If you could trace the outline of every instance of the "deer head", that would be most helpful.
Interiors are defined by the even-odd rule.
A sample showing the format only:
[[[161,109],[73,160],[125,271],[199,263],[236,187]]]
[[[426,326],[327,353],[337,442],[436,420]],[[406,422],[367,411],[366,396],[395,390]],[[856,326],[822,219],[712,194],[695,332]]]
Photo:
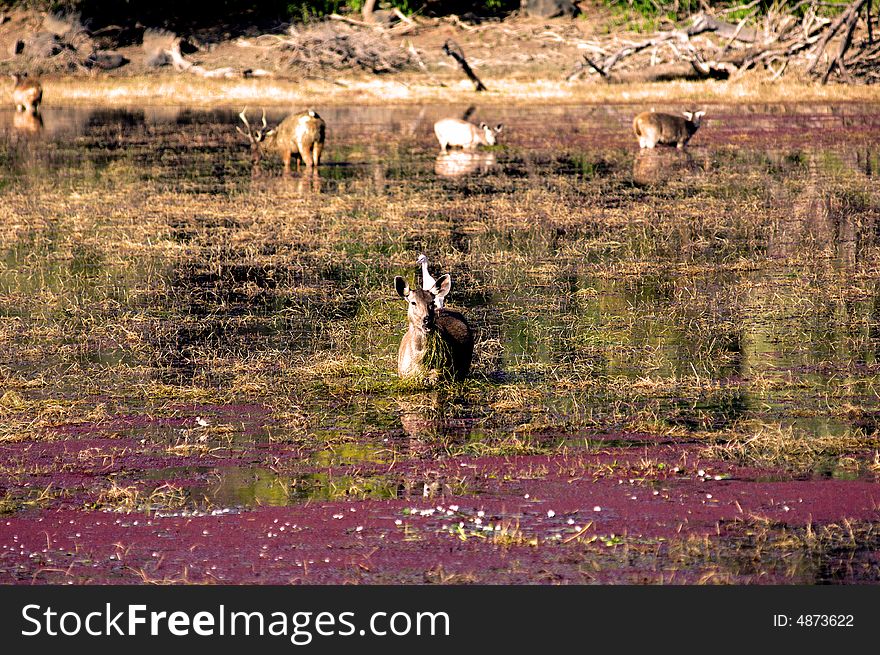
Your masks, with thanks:
[[[503,124],[499,124],[493,128],[485,123],[480,123],[479,127],[483,132],[485,140],[487,145],[492,146],[496,145],[497,141],[497,135],[503,130]]]
[[[258,128],[253,128],[250,124],[247,118],[247,107],[238,115],[245,127],[244,131],[241,127],[236,126],[236,130],[241,134],[247,138],[250,143],[252,151],[254,164],[258,163],[262,155],[261,144],[275,135],[275,129],[268,129],[266,118],[265,110],[263,110],[261,119],[262,125]]]

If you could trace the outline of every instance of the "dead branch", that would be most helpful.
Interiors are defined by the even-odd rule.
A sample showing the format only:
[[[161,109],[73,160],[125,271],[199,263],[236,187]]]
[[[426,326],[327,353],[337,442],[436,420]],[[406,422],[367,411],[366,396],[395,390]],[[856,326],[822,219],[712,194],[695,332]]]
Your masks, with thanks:
[[[415,63],[411,52],[392,44],[382,30],[357,28],[341,23],[332,24],[328,22],[306,27],[290,26],[287,35],[269,45],[285,52],[284,65],[303,74],[318,75],[327,70],[343,70],[349,68],[360,68],[376,74],[392,72],[409,68]]]
[[[625,47],[610,57],[601,67],[606,74],[621,60],[631,56],[646,49],[671,40],[687,41],[689,37],[686,32],[673,31],[658,34],[655,38]]]
[[[183,57],[180,47],[181,40],[176,38],[170,50],[165,51],[171,60],[172,65],[176,70],[191,73],[206,78],[231,78],[241,76],[231,67],[227,67],[210,70],[206,69],[187,60]]]
[[[572,71],[566,78],[567,82],[575,81],[580,78],[584,71],[590,68],[598,73],[602,78],[607,78],[608,74],[599,66],[595,63],[584,53],[582,56],[583,61],[578,63]]]
[[[582,56],[565,78],[572,81],[594,72],[602,81],[719,78],[738,77],[748,70],[766,70],[770,81],[778,80],[785,72],[795,70],[817,75],[820,60],[826,62],[819,77],[824,84],[835,72],[846,81],[876,82],[880,77],[880,56],[873,38],[871,9],[874,0],[850,0],[846,3],[821,0],[782,0],[769,9],[757,25],[748,23],[757,13],[757,0],[753,0],[747,4],[714,15],[706,3],[704,11],[692,17],[687,28],[659,32],[642,42],[622,44],[613,39],[590,46],[590,56]],[[744,10],[750,13],[734,24],[717,18]],[[833,20],[820,16],[821,7],[837,7],[841,11]],[[830,59],[825,53],[835,47],[835,55]],[[866,30],[867,37],[858,36],[859,30]]]
[[[724,38],[728,38],[748,43],[753,43],[758,40],[757,31],[750,28],[744,28],[745,18],[737,25],[718,20],[705,12],[701,12],[691,17],[691,26],[685,31],[689,37],[706,32],[713,32]]]
[[[851,43],[856,24],[858,20],[861,9],[866,4],[866,0],[858,0],[852,4],[848,10],[849,14],[846,24],[846,30],[844,38],[841,44],[837,55],[832,61],[822,78],[822,84],[826,84],[831,73],[836,68],[846,76],[849,76],[843,63],[843,58]]]
[[[475,87],[475,91],[479,92],[487,90],[487,88],[472,70],[468,63],[460,46],[452,39],[448,39],[444,44],[442,49],[444,53],[457,61],[465,74],[471,80]]]
[[[833,21],[816,47],[812,55],[813,61],[807,69],[807,72],[813,72],[830,40],[833,38],[842,25],[848,22],[853,14],[857,15],[867,0],[855,0],[837,19]]]

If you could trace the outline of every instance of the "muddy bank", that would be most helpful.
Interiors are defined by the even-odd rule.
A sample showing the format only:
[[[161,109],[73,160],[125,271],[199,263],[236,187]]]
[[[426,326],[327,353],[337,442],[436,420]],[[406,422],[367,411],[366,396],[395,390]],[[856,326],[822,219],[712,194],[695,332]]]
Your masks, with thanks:
[[[205,107],[236,105],[245,106],[313,106],[321,104],[340,105],[350,103],[367,104],[443,102],[497,106],[512,102],[534,104],[572,103],[580,105],[666,103],[710,104],[721,103],[849,102],[874,102],[877,93],[870,87],[784,83],[769,85],[756,84],[752,79],[735,82],[674,82],[650,84],[627,84],[611,86],[560,83],[557,79],[486,78],[492,85],[488,92],[475,95],[469,82],[451,78],[443,85],[427,83],[419,77],[401,74],[391,79],[346,75],[327,82],[316,80],[289,82],[268,80],[250,81],[228,81],[184,79],[174,75],[163,75],[127,78],[98,77],[88,80],[66,77],[51,77],[44,81],[46,106],[81,105],[131,106],[135,105],[186,105]]]
[[[780,78],[761,65],[724,80],[606,84],[598,74],[569,81],[571,69],[588,53],[603,51],[608,58],[621,46],[642,41],[650,34],[626,31],[628,22],[605,7],[591,6],[587,16],[578,19],[513,16],[469,24],[455,16],[424,18],[377,31],[340,20],[274,26],[236,25],[183,33],[179,53],[174,46],[178,35],[163,29],[113,25],[92,31],[75,17],[54,17],[26,11],[12,11],[0,26],[0,50],[9,53],[23,51],[0,62],[0,72],[29,71],[44,78],[46,106],[81,104],[116,106],[159,105],[219,106],[238,105],[296,106],[355,103],[366,104],[442,102],[498,105],[512,102],[580,104],[674,102],[694,104],[726,102],[869,101],[876,99],[870,85],[822,84],[806,75],[790,73]],[[450,39],[461,47],[488,90],[480,93],[442,48]],[[665,42],[640,54],[653,62],[681,56],[674,44]],[[49,40],[50,51],[41,52],[39,36]]]

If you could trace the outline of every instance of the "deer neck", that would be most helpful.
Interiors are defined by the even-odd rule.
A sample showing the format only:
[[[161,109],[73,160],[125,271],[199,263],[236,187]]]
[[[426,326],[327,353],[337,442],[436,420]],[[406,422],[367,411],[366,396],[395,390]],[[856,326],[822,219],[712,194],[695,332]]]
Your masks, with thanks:
[[[411,350],[415,358],[420,359],[423,357],[429,346],[431,338],[435,336],[435,333],[429,333],[410,325],[409,330],[410,337],[409,341]]]

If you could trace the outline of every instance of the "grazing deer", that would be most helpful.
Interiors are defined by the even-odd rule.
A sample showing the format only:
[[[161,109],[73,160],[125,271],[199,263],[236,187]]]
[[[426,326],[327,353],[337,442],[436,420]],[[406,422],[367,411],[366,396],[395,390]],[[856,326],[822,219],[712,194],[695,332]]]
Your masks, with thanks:
[[[248,121],[245,108],[239,115],[245,127],[245,131],[236,125],[236,129],[250,141],[255,169],[262,157],[264,148],[275,149],[282,157],[284,164],[284,176],[289,175],[291,158],[297,155],[297,172],[300,167],[300,160],[316,175],[324,145],[326,126],[324,121],[313,109],[287,116],[276,128],[268,129],[264,110],[262,117],[262,126],[254,130]]]
[[[683,116],[680,116],[650,111],[641,113],[634,118],[633,125],[633,130],[639,141],[640,148],[654,148],[657,144],[666,145],[673,145],[680,149],[684,147],[700,126],[701,118],[705,115],[705,111],[691,112],[683,112]]]
[[[481,122],[479,126],[464,120],[447,118],[437,121],[434,125],[434,131],[440,145],[441,152],[446,152],[449,146],[456,146],[468,150],[476,149],[478,145],[494,146],[497,141],[496,137],[501,131],[504,125],[500,124],[493,128]]]
[[[437,297],[445,298],[451,288],[451,278],[446,274],[439,277],[430,290],[411,288],[402,277],[398,276],[394,280],[397,292],[408,304],[408,329],[401,342],[398,354],[398,372],[401,379],[424,375],[428,380],[443,378],[465,379],[470,370],[474,346],[473,332],[461,313],[444,308],[438,309],[435,303]]]
[[[11,75],[14,83],[14,87],[12,93],[12,98],[17,111],[35,114],[39,111],[39,106],[42,99],[42,87],[38,80],[30,79],[27,77],[27,73],[17,73]]]

